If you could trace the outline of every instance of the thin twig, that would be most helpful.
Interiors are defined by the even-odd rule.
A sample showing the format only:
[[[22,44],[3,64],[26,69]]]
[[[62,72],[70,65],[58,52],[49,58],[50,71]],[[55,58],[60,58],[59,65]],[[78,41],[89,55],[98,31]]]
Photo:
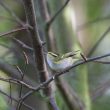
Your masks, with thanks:
[[[0,69],[6,73],[9,74],[7,75],[13,78],[20,79],[19,73],[17,69],[13,66],[8,64],[8,63],[2,61],[2,59],[0,59]],[[25,82],[28,84],[32,85],[36,85],[36,82],[32,80],[32,79],[27,76],[25,76],[24,81]]]
[[[36,14],[35,10],[36,12],[34,0],[22,0],[24,5],[24,8],[26,16],[27,23],[31,25],[33,28],[34,29],[31,29],[27,30],[27,31],[30,36],[32,40],[33,47],[35,56],[35,66],[37,67],[38,71],[39,74],[36,75],[39,75],[40,79],[40,81],[41,83],[46,81],[48,79],[49,75],[48,70],[47,72],[47,67],[45,61],[43,53],[43,47],[41,39],[39,33],[37,23],[37,19],[35,18],[37,18]],[[44,87],[46,88],[45,89],[43,89],[43,91],[47,97],[48,94],[48,97],[51,93],[51,87],[49,85]],[[19,104],[17,106],[17,110],[19,110],[20,109],[22,105],[21,106],[21,101],[19,101]]]
[[[22,95],[23,85],[21,84],[19,96],[20,98]],[[24,77],[24,73],[21,77],[21,81],[23,81]]]
[[[91,56],[96,49],[100,43],[104,38],[110,31],[110,25],[108,28],[102,35],[96,43],[89,52],[88,56]]]
[[[24,24],[23,21],[21,21],[19,17],[15,14],[13,10],[11,10],[9,6],[5,4],[2,0],[0,0],[0,4],[7,12],[11,14],[11,15],[14,19],[14,21],[15,19],[17,23],[18,23],[22,26],[24,26],[25,22]]]
[[[14,19],[14,21],[15,21],[23,27],[28,27],[32,29],[32,26],[30,24],[26,23],[25,23],[16,15],[17,14],[13,12],[15,11],[11,10],[10,6],[9,8],[8,5],[7,5],[1,0],[0,0],[0,4],[7,12],[11,14],[11,15]]]
[[[83,102],[80,98],[79,96],[74,90],[67,82],[68,81],[63,80],[65,79],[57,78],[56,81],[57,87],[59,91],[60,89],[61,95],[69,109],[70,110],[85,110],[85,106]]]
[[[30,47],[23,42],[16,38],[13,38],[13,40],[17,42],[19,44],[20,44],[21,47],[27,49],[31,51],[33,51],[33,48]]]
[[[85,61],[81,61],[77,63],[72,65],[72,66],[67,68],[61,72],[60,73],[56,73],[55,75],[51,77],[46,81],[42,83],[38,86],[35,88],[35,91],[31,90],[28,92],[20,99],[19,104],[21,107],[21,103],[25,100],[26,100],[27,96],[28,97],[37,91],[38,91],[47,85],[58,77],[64,74],[70,70],[83,64],[87,64],[86,63],[94,61],[102,58],[110,56],[110,53],[104,55],[91,58],[88,58],[85,63]]]
[[[24,73],[22,71],[18,65],[16,65],[16,67],[19,72],[22,77]]]
[[[10,104],[12,104],[12,97],[11,99],[12,95],[12,86],[10,81],[9,79],[10,91],[10,99],[9,97],[10,101]]]
[[[93,62],[97,63],[106,64],[110,64],[110,61],[103,61],[97,60]]]
[[[27,55],[26,52],[23,51],[23,53],[25,60],[25,65],[28,65],[29,64],[29,60]]]
[[[91,92],[91,97],[92,101],[93,101],[97,100],[95,99],[103,95],[104,92],[110,88],[110,79],[108,80],[102,84],[98,86],[95,90]]]
[[[24,75],[24,73],[22,71],[19,66],[16,66],[21,76],[20,82],[21,81],[23,81]],[[19,97],[21,97],[22,89],[23,89],[23,85],[21,83],[20,90]]]
[[[3,20],[8,20],[13,22],[17,22],[11,18],[4,16],[0,16],[0,19]]]
[[[12,34],[16,32],[23,31],[23,30],[27,30],[27,28],[25,27],[19,27],[21,28],[17,28],[7,32],[0,34],[0,38],[7,35]]]
[[[92,62],[96,63],[105,64],[110,64],[110,61],[104,61],[96,60]],[[84,61],[86,62],[87,58],[83,53],[80,53],[81,56]]]
[[[31,110],[34,110],[32,107],[23,102],[23,105],[27,108]],[[9,98],[10,98],[10,95],[9,95],[3,91],[1,89],[0,92],[1,93]],[[16,98],[11,97],[11,99],[18,103],[18,100],[14,99]]]
[[[66,7],[70,0],[66,0],[66,2],[64,4],[56,13],[46,24],[46,29],[48,30],[50,26],[56,18],[61,12],[62,11],[63,11],[65,7]]]
[[[35,89],[35,87],[33,87],[30,85],[29,85],[26,83],[20,80],[12,78],[13,79],[9,79],[1,78],[0,76],[0,80],[7,82],[13,83],[14,84],[21,85],[21,84],[25,87],[34,91]]]
[[[98,18],[97,18],[94,20],[89,21],[85,23],[78,26],[77,31],[79,31],[83,29],[88,28],[88,26],[90,26],[98,22],[101,22],[105,20],[109,20],[110,18],[110,14],[109,16]]]

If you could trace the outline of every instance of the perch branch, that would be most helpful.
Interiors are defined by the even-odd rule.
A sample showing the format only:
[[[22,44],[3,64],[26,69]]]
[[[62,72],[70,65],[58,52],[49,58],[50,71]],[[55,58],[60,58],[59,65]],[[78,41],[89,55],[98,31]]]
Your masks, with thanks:
[[[35,88],[35,91],[31,90],[28,92],[23,96],[22,97],[20,100],[23,102],[25,99],[26,101],[27,96],[28,97],[37,91],[38,91],[47,85],[51,82],[56,79],[60,76],[64,74],[70,70],[83,64],[84,64],[97,60],[102,59],[102,58],[110,56],[110,53],[104,55],[91,58],[89,58],[85,61],[81,61],[77,63],[72,65],[72,66],[67,68],[61,72],[57,73],[53,76],[51,77],[46,81],[42,83],[38,86]]]

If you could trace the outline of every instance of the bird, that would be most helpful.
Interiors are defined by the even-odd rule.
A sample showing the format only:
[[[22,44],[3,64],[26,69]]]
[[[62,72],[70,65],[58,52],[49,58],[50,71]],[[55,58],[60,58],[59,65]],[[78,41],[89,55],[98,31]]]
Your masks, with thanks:
[[[60,55],[50,52],[48,52],[46,56],[47,62],[51,70],[55,71],[56,72],[60,72],[69,67],[73,65],[73,64],[79,59],[75,57],[75,56],[79,50],[74,52],[69,52],[62,55]]]

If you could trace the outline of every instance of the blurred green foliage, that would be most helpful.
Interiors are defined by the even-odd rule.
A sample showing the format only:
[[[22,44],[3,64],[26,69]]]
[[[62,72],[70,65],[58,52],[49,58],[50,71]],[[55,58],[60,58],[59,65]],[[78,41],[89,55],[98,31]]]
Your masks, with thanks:
[[[94,20],[98,18],[101,18],[109,16],[109,12],[110,8],[109,9],[110,2],[107,0],[87,0],[77,1],[77,3],[71,0],[71,2],[56,19],[51,26],[52,29],[55,36],[57,48],[56,53],[65,53],[69,51],[73,51],[77,49],[79,49],[85,53],[85,55],[87,55],[91,49],[97,42],[100,38],[102,34],[106,31],[109,26],[109,17],[105,19],[95,21]],[[86,110],[109,110],[110,108],[110,93],[106,94],[103,94],[103,96],[96,98],[93,102],[90,95],[91,91],[95,90],[96,87],[101,84],[107,80],[109,80],[110,74],[110,70],[109,65],[100,64],[91,62],[86,65],[81,66],[76,69],[71,70],[68,74],[64,75],[64,78],[78,94],[79,96],[84,102],[86,106]],[[0,56],[1,60],[10,64],[14,64],[18,63],[21,67],[24,65],[23,61],[20,59],[16,60],[14,56],[12,51],[9,50],[9,48],[14,46],[11,41],[10,39],[13,35],[10,35],[5,38],[0,38]],[[12,20],[12,16],[4,9],[0,5],[0,33],[6,32],[13,29],[17,27],[17,24]],[[110,41],[110,37],[109,39],[110,34],[108,34],[100,43],[91,56],[101,55],[105,53],[109,53]],[[77,25],[81,25],[87,22],[89,22],[84,28],[83,26],[79,31],[75,30],[73,24],[71,23],[73,18],[68,18],[69,13],[70,14],[75,13],[74,15],[77,15],[77,9],[80,12],[78,17],[76,17],[76,21],[79,17],[85,20],[79,22],[82,23]],[[50,12],[52,17],[64,3],[64,0],[56,1],[58,0],[48,0]],[[18,5],[15,0],[6,0],[6,4],[10,4],[11,6],[10,7],[15,10],[15,13],[24,17],[21,10],[22,5]],[[69,110],[59,91],[57,91],[56,94],[56,100],[61,110]],[[0,108],[2,110],[7,110],[7,105],[5,99],[4,99],[1,94],[0,99],[0,103],[1,101]],[[110,61],[110,58],[105,58],[102,60],[106,61]],[[43,24],[40,25],[41,21],[39,21],[39,28],[42,28]],[[39,17],[40,15],[38,11],[38,16]],[[103,92],[105,93],[108,91],[107,90]],[[20,32],[16,34],[20,35]],[[93,21],[95,22],[90,22],[88,21]],[[7,54],[8,50],[10,52]],[[71,10],[71,13],[68,12]],[[79,35],[78,33],[80,33],[80,37]],[[30,68],[27,68],[30,70],[31,66]],[[15,35],[14,33],[13,36]]]

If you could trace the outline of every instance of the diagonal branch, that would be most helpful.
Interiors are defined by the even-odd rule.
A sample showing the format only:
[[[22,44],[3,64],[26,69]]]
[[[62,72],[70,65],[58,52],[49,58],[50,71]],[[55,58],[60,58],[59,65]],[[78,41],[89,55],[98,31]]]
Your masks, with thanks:
[[[22,31],[28,29],[25,27],[19,27],[21,28],[17,28],[7,32],[3,33],[0,34],[0,38],[7,35],[12,34],[16,32]]]
[[[97,18],[94,20],[89,21],[85,23],[78,26],[77,31],[79,31],[88,27],[96,23],[101,22],[105,20],[109,20],[110,18],[110,14],[109,16]]]
[[[0,70],[4,71],[7,75],[12,77],[13,78],[20,79],[19,73],[17,69],[16,69],[12,66],[7,63],[4,62],[0,60]],[[36,83],[26,76],[25,75],[24,80],[25,82],[32,85],[35,85]]]
[[[13,78],[9,79],[11,78],[7,79],[0,77],[0,80],[3,81],[7,82],[10,83],[8,82],[18,85],[23,85],[23,87],[25,87],[34,91],[36,89],[30,85],[29,85],[26,83],[20,80]]]
[[[91,56],[100,43],[104,38],[110,31],[110,25],[107,30],[104,32],[100,38],[92,48],[89,53],[88,56]]]
[[[18,103],[18,100],[14,99],[16,98],[11,97],[6,93],[1,90],[0,89],[0,93],[1,93],[9,98],[10,98],[16,102]],[[32,107],[23,102],[23,105],[27,108],[31,110],[34,110]]]
[[[49,79],[42,83],[38,86],[35,88],[35,91],[31,90],[28,92],[23,96],[21,96],[23,97],[19,100],[23,102],[25,100],[30,96],[37,91],[38,91],[47,85],[51,82],[58,78],[60,76],[67,73],[68,71],[83,64],[84,64],[97,60],[110,56],[110,53],[104,55],[91,58],[89,58],[85,61],[81,61],[77,63],[72,65],[72,66],[67,68],[61,72],[57,73],[53,76],[49,78]]]
[[[91,97],[92,101],[93,101],[97,100],[95,99],[103,95],[104,92],[110,88],[110,79],[108,80],[102,84],[98,86],[95,90],[91,92]]]
[[[11,15],[17,23],[18,23],[22,26],[24,26],[23,20],[22,22],[19,17],[14,13],[14,11],[9,8],[8,5],[7,5],[2,1],[4,0],[0,0],[0,4],[7,12],[11,14]]]
[[[48,31],[50,26],[56,18],[64,9],[66,7],[70,0],[66,0],[66,2],[64,4],[56,13],[46,24],[46,30]]]
[[[31,47],[27,45],[23,42],[16,38],[13,38],[13,40],[17,43],[23,48],[29,50],[33,52],[33,48],[31,48]]]

